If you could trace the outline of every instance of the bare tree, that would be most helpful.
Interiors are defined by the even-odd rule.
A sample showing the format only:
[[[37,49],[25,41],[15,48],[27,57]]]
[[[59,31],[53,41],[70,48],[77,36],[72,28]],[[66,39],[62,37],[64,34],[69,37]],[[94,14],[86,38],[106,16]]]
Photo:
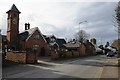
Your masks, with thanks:
[[[90,37],[91,36],[87,33],[85,32],[87,31],[81,30],[75,34],[75,39],[80,42],[83,43],[83,41]]]
[[[118,4],[115,10],[116,13],[115,18],[117,23],[117,27],[115,28],[117,28],[118,36],[118,55],[120,58],[120,41],[119,43],[120,37],[120,2],[118,2]]]

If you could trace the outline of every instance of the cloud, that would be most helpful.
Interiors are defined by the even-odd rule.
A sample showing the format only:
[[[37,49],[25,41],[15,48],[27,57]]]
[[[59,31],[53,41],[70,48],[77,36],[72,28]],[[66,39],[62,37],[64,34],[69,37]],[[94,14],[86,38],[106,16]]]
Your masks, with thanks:
[[[80,29],[82,29],[84,30],[91,35],[91,39],[92,38],[100,39],[101,36],[99,35],[105,35],[103,36],[104,42],[102,43],[105,43],[107,41],[111,41],[115,39],[116,39],[116,33],[114,29],[115,29],[112,22],[113,16],[115,14],[114,10],[117,4],[116,2],[67,2],[69,1],[63,2],[56,2],[58,1],[52,2],[44,2],[31,0],[27,1],[28,0],[22,1],[18,1],[13,0],[9,1],[3,1],[0,3],[1,5],[0,9],[2,10],[0,12],[2,16],[2,24],[0,24],[1,27],[2,25],[2,29],[4,29],[2,33],[5,33],[5,30],[7,26],[7,16],[5,12],[9,10],[13,3],[15,3],[17,7],[21,12],[20,17],[20,31],[23,31],[24,29],[24,23],[28,22],[31,24],[31,28],[35,27],[39,27],[40,31],[44,34],[53,34],[57,36],[58,37],[62,37],[69,38],[67,39],[73,38],[75,33],[78,32],[79,26],[79,24],[78,23],[82,21],[87,20],[87,23],[84,23],[80,24]]]

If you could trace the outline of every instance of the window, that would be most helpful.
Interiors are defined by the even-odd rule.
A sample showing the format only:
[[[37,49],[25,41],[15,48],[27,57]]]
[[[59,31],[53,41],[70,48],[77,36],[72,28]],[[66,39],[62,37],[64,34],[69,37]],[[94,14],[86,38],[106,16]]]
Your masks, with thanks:
[[[53,39],[52,37],[50,40],[50,43],[54,43],[55,41],[54,37]]]
[[[34,38],[35,39],[40,39],[40,36],[39,35],[35,35]]]
[[[37,50],[39,47],[39,45],[33,45],[33,50]]]

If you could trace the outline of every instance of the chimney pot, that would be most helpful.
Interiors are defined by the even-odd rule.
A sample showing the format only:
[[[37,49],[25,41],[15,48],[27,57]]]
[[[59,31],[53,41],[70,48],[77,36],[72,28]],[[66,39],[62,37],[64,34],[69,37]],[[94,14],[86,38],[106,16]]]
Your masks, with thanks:
[[[29,23],[25,23],[25,30],[31,29],[30,28],[30,24]]]

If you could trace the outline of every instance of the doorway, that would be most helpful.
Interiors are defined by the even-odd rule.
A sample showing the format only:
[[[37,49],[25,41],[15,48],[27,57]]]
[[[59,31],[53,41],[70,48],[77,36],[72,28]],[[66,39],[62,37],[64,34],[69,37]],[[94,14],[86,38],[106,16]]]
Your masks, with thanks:
[[[42,47],[40,52],[40,56],[45,56],[45,49],[46,48]]]

